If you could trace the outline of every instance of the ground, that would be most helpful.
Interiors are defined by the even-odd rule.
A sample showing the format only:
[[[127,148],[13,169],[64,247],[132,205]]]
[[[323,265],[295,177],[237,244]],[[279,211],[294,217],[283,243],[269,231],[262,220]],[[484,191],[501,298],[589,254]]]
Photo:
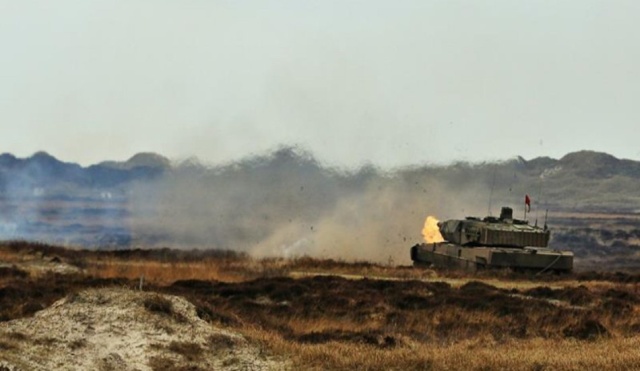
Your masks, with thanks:
[[[0,369],[21,370],[50,370],[55,369],[90,370],[215,369],[246,370],[284,369],[287,364],[269,359],[237,332],[221,329],[211,325],[198,317],[194,306],[181,297],[142,292],[126,288],[112,287],[85,290],[69,295],[31,317],[18,319],[0,324],[1,354]]]
[[[414,369],[516,369],[525,370],[640,369],[640,294],[640,274],[582,271],[568,275],[530,275],[501,272],[466,273],[355,262],[309,259],[254,259],[244,255],[225,252],[135,250],[112,252],[97,252],[23,243],[0,244],[0,349],[0,369],[137,369],[141,370],[218,369],[354,369],[363,370]]]

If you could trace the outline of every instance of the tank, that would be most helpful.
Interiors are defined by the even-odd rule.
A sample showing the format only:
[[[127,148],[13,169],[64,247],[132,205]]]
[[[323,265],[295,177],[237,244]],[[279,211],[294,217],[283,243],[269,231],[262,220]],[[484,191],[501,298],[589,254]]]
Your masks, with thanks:
[[[489,216],[482,219],[471,217],[461,220],[454,219],[438,223],[438,228],[444,240],[443,242],[417,244],[411,248],[411,258],[416,266],[431,266],[447,268],[460,268],[473,271],[480,269],[503,268],[518,271],[541,272],[551,271],[556,272],[570,272],[573,268],[573,253],[569,251],[556,250],[548,247],[550,232],[545,223],[544,227],[532,226],[525,220],[513,219],[513,209],[504,206],[501,211],[500,217],[493,217]]]

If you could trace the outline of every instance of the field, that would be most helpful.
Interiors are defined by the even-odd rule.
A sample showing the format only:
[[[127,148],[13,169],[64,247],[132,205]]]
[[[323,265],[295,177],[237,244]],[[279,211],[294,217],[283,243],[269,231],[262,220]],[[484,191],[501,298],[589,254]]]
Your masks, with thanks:
[[[74,250],[45,245],[15,242],[0,245],[0,320],[4,322],[29,317],[58,300],[88,289],[115,287],[183,297],[195,306],[198,317],[213,326],[238,332],[265,354],[286,361],[275,368],[308,369],[519,369],[532,370],[555,369],[632,369],[640,367],[640,297],[638,292],[639,274],[579,272],[566,276],[544,275],[519,275],[509,272],[485,272],[472,276],[459,272],[449,272],[357,262],[352,263],[307,258],[291,259],[254,259],[242,254],[216,251],[145,250],[99,251]],[[184,355],[184,367],[203,369],[196,360]],[[15,339],[0,339],[0,347],[10,348]],[[164,369],[156,363],[148,365],[150,369]]]

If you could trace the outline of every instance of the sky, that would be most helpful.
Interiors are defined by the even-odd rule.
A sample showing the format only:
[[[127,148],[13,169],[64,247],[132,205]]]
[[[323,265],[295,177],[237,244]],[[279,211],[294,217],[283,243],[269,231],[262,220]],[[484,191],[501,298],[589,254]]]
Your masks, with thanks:
[[[255,154],[263,154],[282,145],[299,145],[327,164],[350,167],[372,164],[387,168],[420,164],[445,164],[456,161],[487,161],[544,156],[559,158],[569,152],[586,149],[606,152],[621,158],[640,160],[639,130],[640,126],[640,1],[470,1],[288,0],[272,1],[62,0],[56,1],[0,0],[0,152],[10,152],[24,158],[41,149],[63,160],[87,165],[106,160],[125,160],[137,152],[152,151],[176,160],[195,157],[208,164],[225,163]]]

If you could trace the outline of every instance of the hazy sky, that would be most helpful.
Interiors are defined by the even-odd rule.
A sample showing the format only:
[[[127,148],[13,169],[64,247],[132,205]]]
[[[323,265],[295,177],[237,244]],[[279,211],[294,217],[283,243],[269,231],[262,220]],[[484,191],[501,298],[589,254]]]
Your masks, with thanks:
[[[208,163],[226,162],[254,153],[262,153],[283,144],[299,144],[330,164],[354,166],[369,162],[383,166],[505,159],[519,155],[530,158],[542,155],[558,157],[581,148],[604,151],[623,158],[640,159],[640,1],[449,1],[327,1],[211,1],[178,1],[0,0],[0,151],[26,156],[43,149],[63,160],[90,164],[106,159],[123,160],[140,151],[155,151],[174,159],[195,156]]]

